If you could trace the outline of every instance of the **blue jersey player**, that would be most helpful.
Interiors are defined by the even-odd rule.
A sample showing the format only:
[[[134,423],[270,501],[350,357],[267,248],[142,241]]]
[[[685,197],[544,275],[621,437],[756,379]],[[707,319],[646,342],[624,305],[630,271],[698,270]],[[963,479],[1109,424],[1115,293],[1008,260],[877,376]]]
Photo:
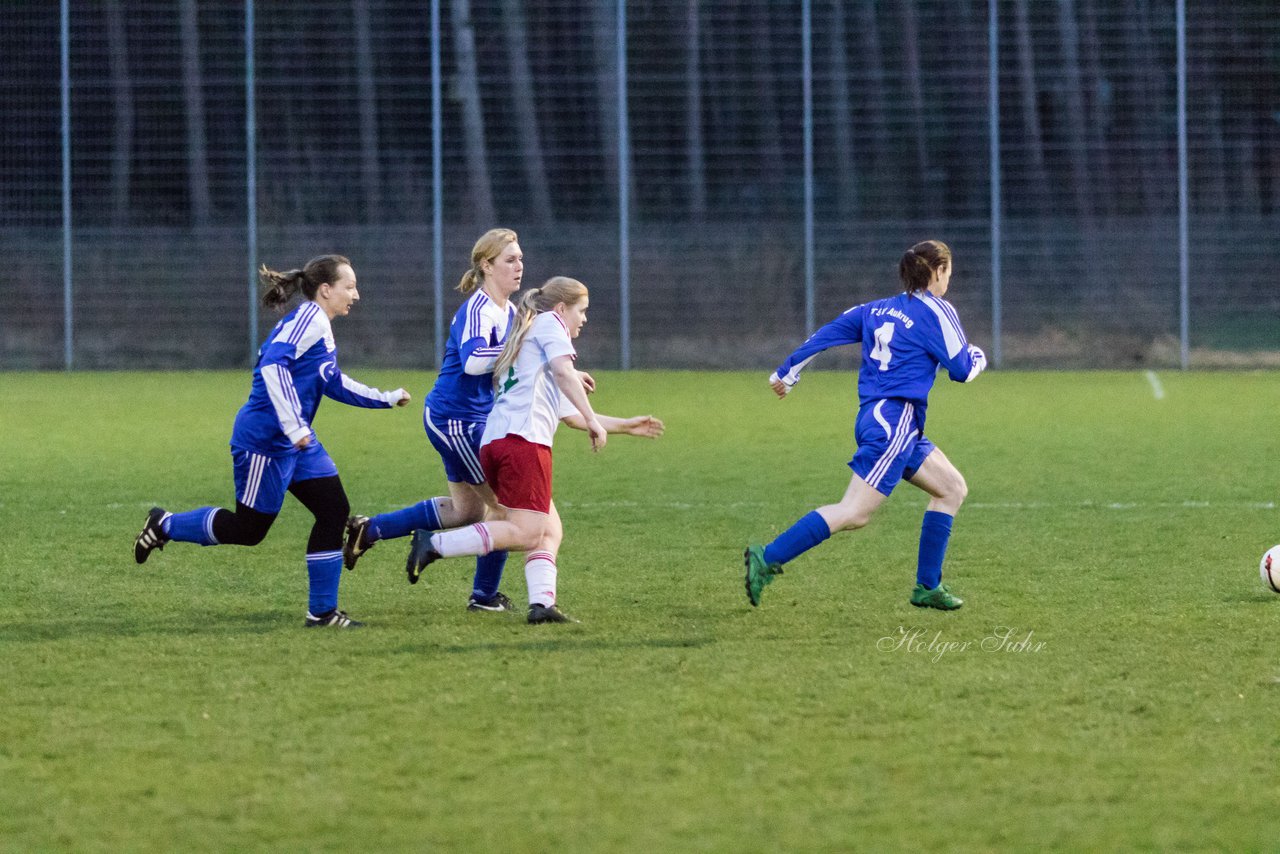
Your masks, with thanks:
[[[462,276],[457,289],[468,296],[452,320],[441,370],[425,401],[423,421],[427,437],[443,461],[450,495],[434,497],[395,511],[370,517],[355,515],[348,520],[344,557],[349,570],[378,540],[402,537],[419,532],[458,527],[505,515],[485,477],[479,461],[480,441],[494,400],[493,371],[516,311],[511,298],[520,288],[525,263],[516,231],[497,227],[483,234],[472,247],[471,266]],[[498,590],[508,553],[503,549],[478,557],[468,609],[474,611],[506,611],[511,601]]]
[[[262,267],[260,277],[267,289],[263,304],[282,310],[298,290],[306,298],[278,322],[260,349],[249,398],[235,418],[231,441],[236,499],[235,511],[210,506],[175,514],[153,507],[134,545],[135,560],[140,564],[169,541],[193,542],[206,546],[224,544],[255,546],[262,541],[280,511],[286,490],[291,493],[316,517],[305,551],[310,590],[306,627],[348,628],[362,625],[336,607],[342,566],[342,540],[349,504],[335,465],[311,428],[322,395],[358,407],[381,408],[407,404],[411,396],[402,389],[385,392],[364,385],[341,373],[331,323],[334,317],[347,315],[359,296],[354,270],[345,256],[327,255],[310,260],[303,268],[281,273]]]
[[[981,349],[967,342],[954,308],[945,299],[952,270],[950,249],[941,241],[927,240],[908,249],[898,265],[904,293],[856,306],[818,330],[782,363],[769,379],[773,391],[782,398],[798,383],[802,369],[825,349],[846,344],[862,344],[858,385],[859,407],[855,429],[857,449],[849,465],[854,475],[842,500],[810,511],[768,545],[749,545],[745,553],[747,599],[758,606],[762,592],[784,565],[841,530],[861,529],[901,479],[931,495],[920,534],[916,584],[909,601],[915,606],[954,610],[964,602],[941,583],[941,570],[955,515],[968,492],[962,474],[924,434],[927,399],[940,366],[956,382],[971,382],[986,368],[986,358]]]

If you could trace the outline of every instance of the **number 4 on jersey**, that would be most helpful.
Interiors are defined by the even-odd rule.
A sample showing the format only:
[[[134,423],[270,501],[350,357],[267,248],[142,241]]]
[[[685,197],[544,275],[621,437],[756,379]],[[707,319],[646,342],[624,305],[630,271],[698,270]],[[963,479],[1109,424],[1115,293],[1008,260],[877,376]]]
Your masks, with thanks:
[[[889,345],[893,337],[895,329],[895,324],[891,322],[886,322],[875,330],[874,335],[875,344],[869,356],[880,363],[880,371],[887,371],[892,357]]]

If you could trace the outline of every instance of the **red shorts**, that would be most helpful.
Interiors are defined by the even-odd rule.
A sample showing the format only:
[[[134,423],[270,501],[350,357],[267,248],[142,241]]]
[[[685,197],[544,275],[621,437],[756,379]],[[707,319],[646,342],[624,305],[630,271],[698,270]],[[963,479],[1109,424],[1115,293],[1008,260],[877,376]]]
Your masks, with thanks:
[[[486,479],[501,504],[509,508],[549,513],[551,505],[552,452],[550,447],[531,442],[515,433],[481,446],[480,461]]]

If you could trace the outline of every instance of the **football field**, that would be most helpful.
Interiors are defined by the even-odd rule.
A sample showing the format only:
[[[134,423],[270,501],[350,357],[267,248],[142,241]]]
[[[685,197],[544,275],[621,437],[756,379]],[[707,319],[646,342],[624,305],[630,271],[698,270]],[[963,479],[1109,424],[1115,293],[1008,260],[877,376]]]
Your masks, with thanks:
[[[131,543],[153,503],[174,510],[234,503],[227,436],[249,388],[248,372],[3,374],[0,521],[4,544],[0,602],[0,850],[173,851],[179,850],[656,851],[1273,849],[1280,838],[1280,596],[1262,588],[1257,560],[1280,536],[1280,372],[989,373],[966,387],[938,379],[926,431],[966,476],[970,494],[956,521],[943,577],[967,603],[956,613],[909,606],[924,494],[901,485],[865,530],[840,534],[788,566],[753,609],[742,592],[742,550],[844,493],[856,405],[852,373],[810,371],[787,400],[775,400],[762,373],[598,372],[594,406],[608,415],[658,414],[668,431],[655,442],[617,435],[592,455],[585,434],[562,427],[556,439],[555,497],[567,530],[560,556],[560,605],[581,624],[526,626],[522,614],[467,613],[473,560],[443,560],[410,587],[402,571],[408,540],[379,543],[342,582],[340,606],[369,625],[361,631],[304,631],[308,514],[292,497],[262,546],[207,548],[173,542],[138,567]],[[363,383],[413,392],[408,409],[365,411],[326,401],[314,426],[340,469],[354,512],[381,513],[445,491],[443,472],[420,427],[428,373],[352,370]],[[513,557],[501,589],[524,603],[523,562]]]

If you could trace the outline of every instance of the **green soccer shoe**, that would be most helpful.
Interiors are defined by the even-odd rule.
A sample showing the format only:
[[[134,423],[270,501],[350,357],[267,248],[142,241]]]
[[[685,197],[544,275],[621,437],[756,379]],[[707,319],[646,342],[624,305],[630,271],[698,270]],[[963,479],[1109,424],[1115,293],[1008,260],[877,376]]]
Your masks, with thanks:
[[[933,589],[927,588],[917,582],[912,592],[910,599],[911,605],[919,607],[929,607],[946,611],[959,609],[963,604],[963,600],[952,594],[949,588],[944,583]]]
[[[744,553],[744,561],[746,569],[744,581],[747,597],[752,606],[758,606],[763,588],[773,581],[774,576],[782,574],[783,570],[779,564],[768,564],[764,557],[764,547],[759,545],[749,545]]]

